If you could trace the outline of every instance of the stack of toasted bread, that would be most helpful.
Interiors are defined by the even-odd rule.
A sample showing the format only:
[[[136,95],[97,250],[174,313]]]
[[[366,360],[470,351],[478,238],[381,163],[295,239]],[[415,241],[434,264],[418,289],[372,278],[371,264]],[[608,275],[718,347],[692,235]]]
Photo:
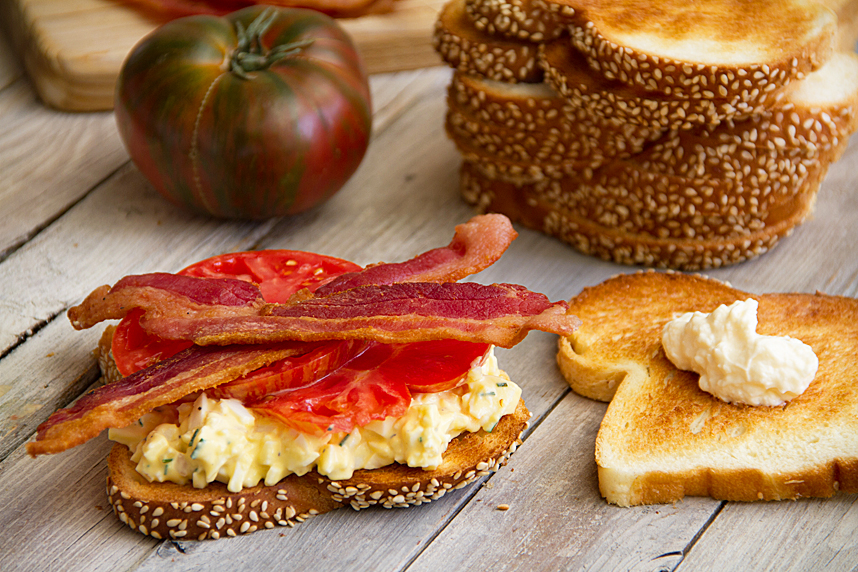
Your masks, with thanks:
[[[451,0],[440,13],[435,30],[436,49],[455,70],[448,94],[447,130],[462,155],[461,193],[480,210],[501,212],[523,224],[563,239],[583,252],[621,263],[685,269],[703,269],[738,262],[765,252],[808,216],[829,165],[840,156],[851,134],[858,128],[858,55],[836,48],[854,38],[847,0],[825,0],[845,17],[839,29],[836,11],[815,0],[748,0],[741,3],[634,0],[612,3],[593,0]]]
[[[584,322],[573,336],[560,338],[557,359],[562,373],[576,394],[610,403],[598,431],[595,451],[600,491],[608,502],[622,506],[675,502],[688,495],[740,501],[773,500],[831,496],[837,492],[858,493],[858,363],[854,358],[858,349],[858,299],[818,294],[750,294],[713,279],[686,274],[649,271],[617,276],[584,290],[570,301],[570,310]],[[668,359],[661,343],[665,324],[686,312],[711,312],[719,306],[751,298],[758,300],[758,334],[793,337],[812,347],[820,367],[806,391],[781,406],[759,406],[725,402],[700,388],[697,373],[680,370]]]

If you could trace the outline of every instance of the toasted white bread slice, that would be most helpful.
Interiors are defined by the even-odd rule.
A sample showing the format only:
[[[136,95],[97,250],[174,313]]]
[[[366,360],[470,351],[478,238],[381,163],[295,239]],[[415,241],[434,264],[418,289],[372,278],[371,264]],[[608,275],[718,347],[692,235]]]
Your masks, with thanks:
[[[670,228],[660,225],[648,232],[634,231],[638,227],[647,228],[640,220],[625,218],[625,224],[633,230],[625,230],[600,222],[601,218],[624,214],[616,205],[605,205],[591,213],[584,209],[572,210],[562,205],[555,195],[534,192],[535,185],[522,184],[491,178],[467,161],[462,166],[460,189],[464,200],[481,212],[499,212],[526,226],[562,240],[583,253],[621,264],[645,265],[651,267],[696,270],[721,267],[753,258],[768,251],[786,236],[812,212],[819,185],[809,186],[793,198],[767,214],[766,220],[756,224],[757,228],[733,227],[734,219],[720,220],[716,217],[706,217],[692,225],[687,222],[680,225],[680,231],[673,237]],[[595,210],[600,204],[591,201],[590,206]],[[661,236],[666,228],[669,235]]]
[[[575,17],[575,9],[545,0],[465,0],[466,11],[478,29],[489,34],[536,42],[546,41],[558,37],[567,32],[570,18]]]
[[[513,414],[502,417],[491,433],[482,431],[460,435],[451,442],[438,469],[428,470],[395,464],[377,469],[356,471],[349,480],[333,481],[313,471],[302,476],[291,475],[272,486],[256,485],[232,494],[223,483],[214,482],[201,489],[173,483],[150,483],[136,471],[129,449],[121,444],[115,445],[108,458],[107,496],[118,518],[132,529],[159,539],[214,539],[248,533],[277,526],[293,526],[312,516],[345,506],[360,509],[379,504],[388,508],[420,505],[442,497],[451,489],[461,488],[499,469],[516,449],[531,417],[522,400]]]
[[[433,46],[445,62],[460,72],[473,73],[494,80],[510,82],[541,82],[543,73],[537,62],[538,44],[530,41],[514,39],[479,31],[465,10],[465,0],[451,0],[443,6],[435,23],[433,35]]]
[[[836,44],[837,17],[833,11],[814,0],[750,0],[739,3],[720,0],[665,0],[657,3],[647,0],[625,0],[621,2],[591,2],[587,0],[552,0],[577,9],[583,4],[585,23],[572,26],[572,44],[585,54],[591,67],[606,77],[678,98],[733,99],[752,105],[757,103],[759,97],[805,75],[821,66],[830,56]]]
[[[623,506],[674,502],[686,496],[710,496],[717,499],[744,501],[828,497],[839,491],[858,493],[858,362],[853,358],[858,349],[858,300],[819,294],[749,294],[712,279],[675,273],[647,272],[618,276],[583,291],[570,302],[572,310],[584,323],[571,340],[562,339],[558,356],[562,370],[576,391],[612,399],[597,435],[596,450],[600,491],[609,502]],[[783,406],[771,407],[727,404],[699,388],[697,374],[677,369],[666,357],[660,341],[664,323],[686,311],[710,312],[720,305],[750,298],[759,300],[757,333],[796,338],[811,346],[819,360],[818,372],[806,391]]]

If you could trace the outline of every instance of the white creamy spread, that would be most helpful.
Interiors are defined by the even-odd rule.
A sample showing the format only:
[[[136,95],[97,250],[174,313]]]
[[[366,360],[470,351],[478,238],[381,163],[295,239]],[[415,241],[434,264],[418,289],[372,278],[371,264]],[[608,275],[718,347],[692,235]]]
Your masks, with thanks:
[[[810,347],[799,340],[786,336],[765,336],[756,333],[758,302],[750,299],[745,301],[737,301],[728,306],[722,305],[711,313],[693,312],[684,314],[665,325],[662,335],[662,344],[669,359],[680,369],[694,371],[700,375],[699,382],[700,388],[726,402],[772,406],[781,405],[804,392],[814,378],[818,368],[818,358]]]
[[[292,473],[302,475],[313,469],[334,480],[349,479],[355,470],[379,468],[394,462],[432,470],[439,465],[449,442],[462,432],[491,431],[503,415],[515,412],[522,391],[499,367],[491,350],[483,364],[476,363],[468,373],[465,384],[447,391],[414,395],[405,416],[375,421],[348,433],[304,434],[274,419],[256,414],[234,399],[210,399],[204,393],[193,403],[179,406],[178,418],[155,410],[128,427],[110,430],[109,438],[130,447],[138,472],[150,481],[168,481],[200,488],[215,480],[225,483],[233,493],[262,482],[271,486]]]

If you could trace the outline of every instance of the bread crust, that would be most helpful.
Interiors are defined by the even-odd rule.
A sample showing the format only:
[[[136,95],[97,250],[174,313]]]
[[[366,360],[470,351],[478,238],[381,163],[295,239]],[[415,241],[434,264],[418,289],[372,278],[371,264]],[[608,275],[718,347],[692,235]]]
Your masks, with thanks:
[[[433,45],[444,61],[460,72],[476,74],[494,80],[510,82],[541,82],[543,73],[537,62],[538,43],[485,33],[477,29],[465,9],[465,0],[451,0],[443,6],[436,22],[433,34]]]
[[[623,264],[690,270],[719,267],[740,262],[764,254],[792,232],[813,210],[819,184],[817,179],[793,198],[758,220],[755,228],[740,227],[736,233],[732,223],[714,216],[693,220],[693,226],[687,221],[680,221],[675,225],[678,232],[671,234],[668,226],[652,226],[646,217],[634,217],[633,211],[605,200],[599,201],[599,195],[592,196],[574,210],[567,205],[571,197],[555,189],[563,180],[550,179],[543,183],[516,183],[491,176],[467,160],[461,167],[460,188],[463,199],[481,212],[497,212],[505,214],[514,221],[564,241],[583,253]],[[617,222],[602,223],[603,214],[612,217],[611,207],[616,208]],[[663,236],[659,234],[660,229],[669,232]],[[620,220],[618,216],[633,217]]]
[[[576,393],[611,402],[599,430],[595,447],[601,493],[609,502],[623,506],[674,502],[686,496],[709,496],[716,499],[744,501],[829,497],[838,491],[858,493],[858,364],[852,359],[858,349],[858,300],[821,294],[750,294],[705,277],[654,271],[618,276],[583,291],[570,302],[570,309],[584,321],[576,336],[559,341],[558,358],[563,373]],[[758,407],[725,403],[698,388],[696,373],[678,370],[666,357],[661,346],[661,330],[666,322],[685,311],[711,311],[720,305],[750,298],[759,300],[759,334],[788,335],[811,345],[819,359],[819,371],[807,391],[782,407]]]
[[[442,497],[450,490],[463,487],[503,466],[521,442],[521,436],[528,425],[530,413],[521,399],[514,413],[503,417],[491,433],[483,432],[462,435],[452,441],[443,456],[443,463],[435,470],[426,470],[395,464],[377,469],[356,471],[350,480],[333,481],[313,471],[302,476],[291,475],[272,486],[257,485],[232,494],[223,483],[213,482],[203,489],[171,483],[150,483],[136,471],[129,448],[117,443],[108,456],[107,496],[117,517],[129,527],[141,533],[161,539],[215,539],[249,533],[278,526],[293,526],[313,516],[349,505],[356,510],[378,505],[388,508],[420,505]]]
[[[734,99],[740,103],[756,105],[760,95],[783,86],[818,68],[832,53],[836,43],[837,17],[833,12],[814,0],[780,0],[776,2],[743,2],[739,11],[733,3],[714,0],[689,3],[683,0],[666,0],[656,3],[646,0],[626,0],[622,2],[591,5],[584,9],[584,23],[571,26],[572,44],[584,54],[592,68],[608,78],[680,99]],[[565,5],[589,4],[580,0],[555,0]]]

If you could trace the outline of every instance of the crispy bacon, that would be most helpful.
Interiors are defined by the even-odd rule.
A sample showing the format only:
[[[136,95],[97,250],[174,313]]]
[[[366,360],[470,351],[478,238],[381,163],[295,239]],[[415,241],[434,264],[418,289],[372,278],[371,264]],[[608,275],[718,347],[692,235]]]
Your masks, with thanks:
[[[544,295],[532,292],[521,286],[507,284],[483,285],[475,283],[405,283],[382,286],[366,286],[292,304],[268,304],[252,316],[242,307],[233,316],[214,319],[187,319],[182,316],[148,318],[140,324],[147,332],[163,338],[187,340],[200,345],[241,343],[254,344],[288,340],[313,341],[336,339],[360,339],[389,343],[401,343],[445,339],[486,343],[508,348],[514,346],[531,330],[536,329],[563,335],[571,335],[581,322],[575,317],[566,315],[566,302],[551,303]]]
[[[160,318],[228,318],[257,314],[264,301],[256,286],[245,281],[228,279],[209,279],[162,273],[154,273],[125,277],[112,287],[102,286],[95,290],[80,305],[70,308],[68,315],[75,329],[85,329],[105,320],[122,318],[135,308],[141,308],[147,311],[141,325]],[[449,246],[428,251],[407,262],[375,265],[358,272],[345,274],[311,293],[305,289],[293,297],[294,304],[313,297],[321,297],[368,285],[386,285],[402,282],[454,282],[489,267],[502,255],[517,235],[508,219],[502,215],[481,215],[457,227]]]
[[[113,383],[101,387],[83,396],[72,406],[55,412],[38,428],[36,441],[27,444],[28,453],[33,456],[60,452],[83,443],[99,434],[102,430],[113,427],[124,427],[158,406],[169,404],[191,393],[204,390],[227,382],[286,357],[298,355],[306,351],[305,344],[292,342],[274,345],[205,347],[192,347],[168,359]]]
[[[264,306],[264,300],[258,288],[251,283],[237,279],[213,278],[202,278],[166,273],[151,273],[151,274],[126,276],[112,287],[104,286],[97,288],[79,305],[69,309],[68,316],[75,329],[85,329],[105,320],[123,318],[135,308],[145,309],[147,317],[179,315],[186,317],[208,318],[231,314],[239,308],[249,312]]]
[[[485,269],[497,261],[517,236],[508,218],[502,215],[488,214],[474,217],[466,223],[456,227],[454,237],[448,246],[428,251],[408,261],[400,263],[387,263],[370,266],[363,270],[342,275],[316,290],[315,296],[324,296],[354,288],[371,285],[377,286],[408,282],[455,282]]]

